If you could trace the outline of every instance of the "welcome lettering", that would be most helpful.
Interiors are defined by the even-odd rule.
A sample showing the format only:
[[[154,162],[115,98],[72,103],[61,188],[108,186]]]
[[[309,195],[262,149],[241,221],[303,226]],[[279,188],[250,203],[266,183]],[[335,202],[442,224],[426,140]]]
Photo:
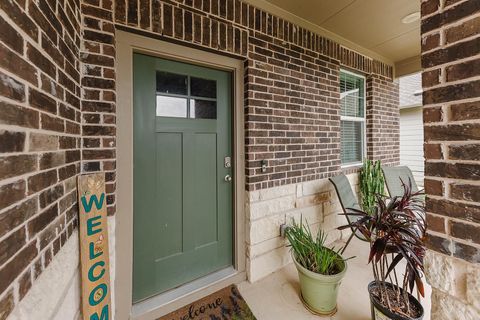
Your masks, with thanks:
[[[98,211],[99,210],[100,210],[103,205],[104,197],[105,199],[105,195],[106,194],[102,193],[99,201],[96,196],[97,195],[92,195],[87,204],[86,198],[84,195],[81,199],[81,200],[83,207],[86,213],[90,213],[94,203]]]
[[[110,307],[108,237],[108,230],[106,224],[106,210],[104,177],[102,173],[79,177],[78,185],[80,208],[80,225],[82,276],[82,306],[85,319],[94,320],[110,320]]]
[[[223,302],[222,298],[218,298],[214,301],[206,304],[201,305],[197,307],[193,304],[189,306],[188,313],[180,317],[178,320],[193,320],[199,317],[200,316],[204,315],[205,312],[209,310],[213,310],[219,307]]]

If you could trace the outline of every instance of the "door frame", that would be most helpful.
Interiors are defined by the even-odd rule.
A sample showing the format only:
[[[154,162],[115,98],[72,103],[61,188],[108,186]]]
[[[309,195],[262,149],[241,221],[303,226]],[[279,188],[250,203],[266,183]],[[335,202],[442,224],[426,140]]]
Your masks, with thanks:
[[[245,222],[245,161],[244,138],[243,81],[243,62],[236,59],[124,31],[116,30],[117,109],[117,200],[115,220],[115,232],[114,251],[115,255],[114,294],[114,319],[155,319],[233,283],[238,283],[246,279]],[[234,184],[233,199],[233,251],[234,263],[232,272],[220,273],[218,278],[209,278],[206,282],[199,281],[200,285],[188,293],[179,290],[179,294],[170,300],[153,300],[132,305],[133,247],[133,53],[140,53],[232,72],[232,138]]]

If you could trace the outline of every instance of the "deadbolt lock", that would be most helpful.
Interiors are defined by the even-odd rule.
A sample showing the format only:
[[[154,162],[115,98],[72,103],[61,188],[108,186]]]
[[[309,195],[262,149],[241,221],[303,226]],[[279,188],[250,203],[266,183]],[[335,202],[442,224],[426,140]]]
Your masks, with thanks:
[[[231,157],[227,156],[225,157],[224,158],[224,167],[226,168],[230,168],[231,166]]]

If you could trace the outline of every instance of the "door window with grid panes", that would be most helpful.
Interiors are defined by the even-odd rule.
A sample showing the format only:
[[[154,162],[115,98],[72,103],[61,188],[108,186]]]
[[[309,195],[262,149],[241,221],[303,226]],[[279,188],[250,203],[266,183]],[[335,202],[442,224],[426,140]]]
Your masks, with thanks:
[[[340,74],[341,127],[341,160],[342,166],[361,164],[365,155],[365,79],[363,76],[342,70]]]
[[[156,85],[157,89],[156,102],[156,116],[161,117],[187,118],[194,119],[217,119],[217,84],[215,80],[206,79],[185,75],[161,71],[156,71]]]

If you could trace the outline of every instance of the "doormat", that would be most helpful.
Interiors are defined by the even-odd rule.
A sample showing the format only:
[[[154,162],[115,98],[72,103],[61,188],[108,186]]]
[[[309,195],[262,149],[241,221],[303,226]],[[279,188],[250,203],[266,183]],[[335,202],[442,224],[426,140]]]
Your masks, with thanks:
[[[234,284],[210,295],[177,310],[156,320],[257,320]]]

